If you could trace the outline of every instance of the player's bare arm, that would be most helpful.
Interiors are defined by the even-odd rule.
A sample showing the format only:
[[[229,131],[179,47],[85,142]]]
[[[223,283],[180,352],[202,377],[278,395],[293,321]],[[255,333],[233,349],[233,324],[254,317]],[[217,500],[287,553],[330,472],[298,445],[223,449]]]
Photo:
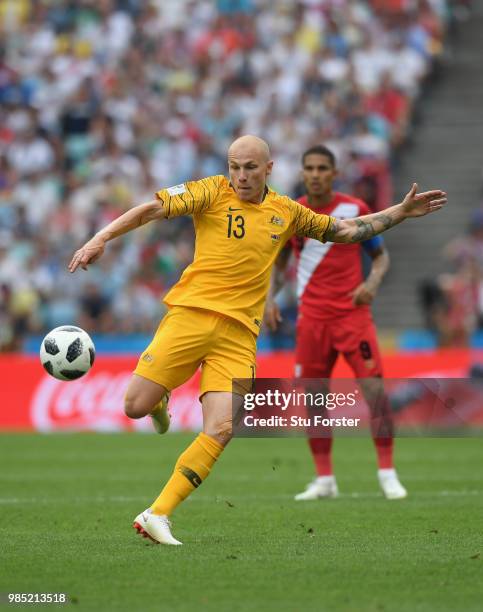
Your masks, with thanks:
[[[282,287],[285,281],[285,276],[286,270],[291,253],[291,249],[287,244],[279,254],[273,267],[269,291],[267,297],[264,315],[264,322],[271,331],[275,331],[282,320],[282,317],[278,305],[275,301],[276,296]]]
[[[402,202],[380,212],[351,219],[335,220],[332,225],[326,233],[326,239],[333,242],[346,243],[360,242],[371,238],[385,231],[409,218],[424,216],[441,209],[447,202],[446,193],[440,190],[433,190],[417,194],[417,186],[415,182]]]
[[[370,305],[373,301],[376,295],[382,281],[389,268],[390,260],[387,250],[383,247],[378,247],[369,253],[372,260],[371,270],[366,279],[351,293],[354,305]]]
[[[165,217],[165,212],[162,201],[158,200],[154,200],[134,207],[113,221],[101,230],[78,250],[75,253],[68,267],[69,271],[72,273],[80,266],[82,269],[87,270],[87,266],[93,263],[101,257],[104,251],[105,243],[114,238],[124,234],[145,224],[153,220],[160,219]]]

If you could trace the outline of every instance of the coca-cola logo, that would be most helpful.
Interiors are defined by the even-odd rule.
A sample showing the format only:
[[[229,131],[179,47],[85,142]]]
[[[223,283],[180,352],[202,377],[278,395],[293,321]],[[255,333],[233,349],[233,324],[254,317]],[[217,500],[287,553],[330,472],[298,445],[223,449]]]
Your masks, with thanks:
[[[43,378],[34,393],[31,405],[31,416],[34,427],[40,431],[75,430],[116,431],[134,427],[133,423],[125,415],[123,411],[124,397],[132,373],[127,371],[119,373],[113,373],[102,371],[97,373],[91,372],[86,378],[67,382],[57,380],[51,377]]]
[[[34,392],[30,406],[30,413],[33,427],[41,432],[86,430],[95,431],[120,431],[125,430],[152,431],[152,426],[149,418],[133,420],[124,415],[124,397],[132,375],[132,371],[112,372],[102,370],[98,372],[91,372],[84,378],[75,381],[63,382],[49,376],[43,377]],[[170,401],[170,410],[172,417],[170,430],[189,429],[197,429],[201,427],[201,411],[198,400],[198,385],[193,380],[175,390]]]

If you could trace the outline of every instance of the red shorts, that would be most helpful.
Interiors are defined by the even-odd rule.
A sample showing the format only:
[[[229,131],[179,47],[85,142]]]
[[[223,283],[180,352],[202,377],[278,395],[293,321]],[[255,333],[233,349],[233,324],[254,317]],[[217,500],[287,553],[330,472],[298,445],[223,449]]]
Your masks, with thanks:
[[[324,322],[302,316],[298,318],[296,331],[295,370],[295,376],[305,378],[329,378],[331,374],[339,353],[342,354],[353,371],[356,378],[377,377],[382,377],[382,362],[379,350],[375,326],[370,314],[366,312],[354,312],[344,317]]]

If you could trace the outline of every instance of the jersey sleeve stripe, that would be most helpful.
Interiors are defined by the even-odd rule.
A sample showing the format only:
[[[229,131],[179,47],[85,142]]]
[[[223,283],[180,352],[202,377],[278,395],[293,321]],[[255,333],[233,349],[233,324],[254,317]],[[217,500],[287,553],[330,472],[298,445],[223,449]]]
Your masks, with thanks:
[[[186,187],[190,197],[192,206],[191,213],[188,213],[188,208],[186,214],[194,214],[195,198],[195,197],[188,183],[187,182]]]
[[[333,218],[326,215],[313,213],[314,212],[298,203],[293,203],[296,204],[294,214],[294,233],[299,236],[304,236],[316,239],[322,242],[325,242],[325,235],[332,225],[333,221]]]

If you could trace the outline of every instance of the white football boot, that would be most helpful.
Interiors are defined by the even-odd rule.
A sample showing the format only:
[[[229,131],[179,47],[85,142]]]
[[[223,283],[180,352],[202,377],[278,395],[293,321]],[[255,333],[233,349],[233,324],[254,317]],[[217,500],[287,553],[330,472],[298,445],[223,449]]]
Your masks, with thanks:
[[[140,535],[151,540],[155,543],[159,543],[167,545],[182,545],[182,543],[173,537],[170,530],[171,524],[167,516],[165,515],[154,515],[150,508],[141,513],[134,519],[133,526]]]
[[[153,412],[149,415],[151,418],[153,427],[158,434],[163,434],[167,432],[169,428],[170,424],[170,414],[168,410],[168,404],[170,397],[169,391],[163,398],[156,406]]]
[[[339,493],[336,481],[335,476],[331,475],[329,476],[318,476],[308,485],[305,491],[296,495],[294,499],[297,501],[305,501],[316,500],[322,498],[332,498],[337,497]]]
[[[399,480],[395,469],[391,468],[392,469],[378,469],[378,480],[385,497],[389,500],[394,500],[406,498],[408,494],[406,489],[402,485]]]

